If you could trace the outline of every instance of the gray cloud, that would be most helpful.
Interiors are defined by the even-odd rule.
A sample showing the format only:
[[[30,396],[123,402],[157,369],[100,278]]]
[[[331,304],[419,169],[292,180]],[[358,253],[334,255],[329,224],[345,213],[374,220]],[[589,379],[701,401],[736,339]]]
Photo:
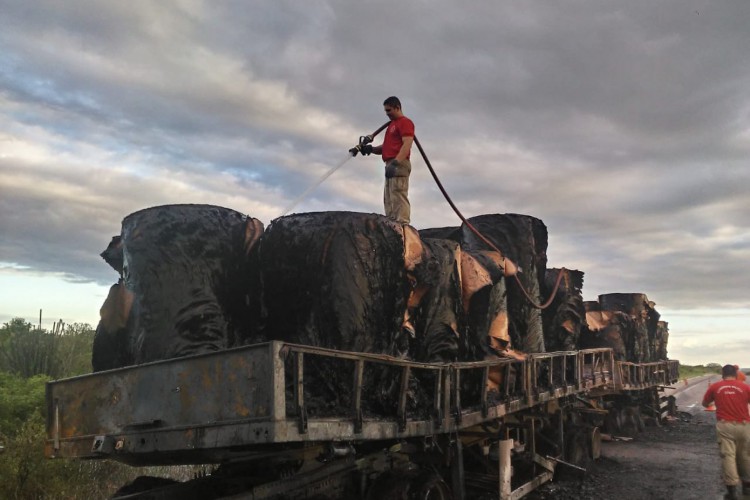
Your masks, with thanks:
[[[320,1],[138,3],[106,6],[82,1],[28,3],[0,1],[0,204],[0,261],[15,262],[37,271],[63,273],[73,279],[110,283],[111,272],[98,256],[126,214],[147,206],[169,203],[218,203],[269,221],[341,158],[358,137],[385,122],[380,102],[391,93],[403,98],[405,112],[416,121],[418,136],[450,194],[467,215],[498,212],[526,213],[543,219],[550,229],[550,263],[586,271],[585,296],[615,291],[639,291],[672,308],[745,308],[750,250],[750,207],[745,199],[750,183],[750,103],[747,92],[750,76],[746,50],[750,43],[750,7],[745,2],[645,1],[484,3],[468,7],[454,2],[370,2]],[[355,158],[314,191],[296,210],[380,210],[381,168],[376,158]],[[415,225],[422,227],[458,224],[419,159],[415,157],[412,190]]]

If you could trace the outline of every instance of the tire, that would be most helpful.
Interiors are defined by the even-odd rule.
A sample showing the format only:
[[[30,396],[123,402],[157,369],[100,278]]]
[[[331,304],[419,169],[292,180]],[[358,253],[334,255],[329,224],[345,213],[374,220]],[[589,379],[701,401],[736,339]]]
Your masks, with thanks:
[[[451,490],[439,474],[427,470],[421,471],[387,472],[378,477],[369,488],[365,500],[452,500],[453,496]]]

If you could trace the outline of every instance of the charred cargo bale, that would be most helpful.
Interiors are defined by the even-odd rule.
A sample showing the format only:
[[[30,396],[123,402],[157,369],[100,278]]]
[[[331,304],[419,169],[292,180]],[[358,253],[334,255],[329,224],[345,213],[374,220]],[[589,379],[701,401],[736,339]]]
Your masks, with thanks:
[[[485,244],[485,249],[473,254],[460,245],[467,245],[463,238],[463,227],[445,227],[420,230],[423,241],[445,241],[440,239],[450,239],[460,246],[456,255],[456,267],[458,271],[458,283],[460,295],[458,312],[459,324],[463,331],[460,355],[460,361],[474,361],[497,356],[499,352],[512,348],[508,325],[507,295],[505,281],[504,256],[493,250]]]
[[[97,329],[92,364],[96,370],[177,357],[227,348],[247,340],[247,325],[250,313],[247,305],[250,285],[243,277],[247,274],[248,256],[264,229],[260,222],[230,209],[206,205],[167,205],[138,211],[123,219],[121,236],[112,242],[102,255],[122,276],[122,280],[112,290],[102,309],[102,321]]]
[[[633,337],[628,343],[632,346],[629,361],[640,363],[654,361],[653,349],[657,323],[659,316],[645,294],[639,293],[611,293],[598,296],[602,310],[620,311],[630,315],[633,321],[633,330],[626,335]]]
[[[581,331],[585,326],[586,313],[582,296],[583,279],[584,273],[578,270],[558,269],[548,269],[545,276],[544,289],[544,294],[547,298],[555,291],[555,295],[549,306],[542,311],[545,335],[544,340],[547,351],[570,351],[578,349],[578,344]],[[559,278],[559,287],[554,290]]]
[[[667,349],[669,333],[668,322],[664,321],[658,321],[656,331],[655,347],[654,351],[656,360],[667,360],[668,358]]]
[[[478,216],[468,219],[472,226],[492,243],[522,270],[517,276],[518,280],[534,302],[540,303],[540,292],[546,271],[547,229],[541,220],[530,216],[517,214],[495,214]],[[514,278],[503,282],[503,293],[507,293],[507,307],[508,327],[511,343],[517,349],[527,353],[544,352],[545,349],[541,311],[529,301]],[[488,269],[502,264],[492,250],[465,224],[461,228],[461,249],[475,258]]]
[[[265,329],[270,339],[342,350],[397,355],[404,354],[408,348],[408,337],[402,332],[410,289],[407,273],[414,268],[422,253],[421,243],[415,230],[379,215],[347,212],[322,212],[291,215],[274,220],[264,234],[258,249],[259,267],[261,274]]]
[[[408,306],[416,334],[410,357],[421,362],[448,362],[466,358],[468,350],[467,337],[459,333],[464,330],[464,322],[461,309],[460,250],[458,243],[445,239],[421,238],[423,249],[421,261],[415,268],[413,274],[413,288],[409,296]]]
[[[619,361],[632,361],[633,355],[633,341],[635,337],[631,334],[635,328],[634,322],[629,314],[618,311],[608,311],[602,310],[601,305],[595,301],[585,301],[584,305],[586,312],[586,325],[580,334],[579,349],[602,348],[611,348],[614,352],[615,359]]]
[[[128,290],[122,278],[117,283],[111,286],[106,299],[100,310],[100,321],[97,326],[92,348],[92,368],[94,372],[135,364],[135,357],[130,344],[130,337],[129,332],[132,328],[131,311],[135,297],[133,293]]]
[[[415,351],[415,335],[408,309],[409,298],[415,291],[413,275],[422,258],[423,250],[417,231],[380,215],[346,212],[321,212],[290,215],[274,220],[263,235],[257,251],[262,289],[263,327],[269,339],[346,351],[383,354],[402,358]],[[305,398],[309,417],[345,415],[351,407],[351,387],[354,365],[339,360],[305,355]],[[400,386],[400,372],[391,367],[373,365],[364,371],[362,384],[365,388],[362,403],[363,412],[384,415],[395,414]],[[294,363],[287,359],[286,368],[289,380],[293,380]],[[422,397],[417,386],[409,399],[410,405]],[[417,323],[422,327],[431,323],[428,314]],[[423,345],[419,351],[429,355],[432,348]],[[293,401],[291,387],[287,387],[288,401]],[[296,408],[288,407],[289,414],[295,414]],[[451,353],[441,352],[441,356],[452,357]],[[444,348],[449,351],[456,348],[449,345]]]

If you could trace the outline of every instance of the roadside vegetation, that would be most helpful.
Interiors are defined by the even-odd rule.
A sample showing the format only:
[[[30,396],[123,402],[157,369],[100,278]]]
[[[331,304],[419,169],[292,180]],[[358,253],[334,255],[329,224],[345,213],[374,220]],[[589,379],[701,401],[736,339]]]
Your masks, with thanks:
[[[118,488],[141,475],[165,476],[184,480],[192,476],[192,469],[184,467],[135,468],[108,460],[85,461],[47,459],[44,455],[45,433],[45,385],[47,381],[79,375],[91,372],[91,350],[95,331],[90,325],[77,323],[70,325],[56,324],[52,331],[37,328],[20,318],[16,318],[0,327],[0,498],[11,500],[67,499],[84,500],[109,498]]]
[[[720,374],[722,366],[716,363],[710,363],[705,365],[693,365],[695,366],[679,364],[679,368],[680,378],[690,378],[710,374]]]

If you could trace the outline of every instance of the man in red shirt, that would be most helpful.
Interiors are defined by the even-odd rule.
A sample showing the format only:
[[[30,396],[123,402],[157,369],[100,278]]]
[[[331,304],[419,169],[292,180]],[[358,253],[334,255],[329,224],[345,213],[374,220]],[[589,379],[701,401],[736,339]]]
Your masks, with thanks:
[[[385,165],[384,207],[386,216],[403,224],[410,224],[410,204],[408,198],[409,176],[411,171],[410,152],[414,140],[415,132],[414,123],[403,114],[400,100],[394,96],[386,98],[383,104],[385,113],[391,121],[386,130],[383,144],[379,146],[362,148],[362,154],[370,154],[370,152],[381,155]]]
[[[738,487],[741,479],[744,484],[744,493],[750,493],[750,413],[747,408],[750,403],[750,386],[737,380],[737,368],[732,365],[725,365],[722,369],[722,380],[710,386],[705,394],[702,403],[705,408],[713,402],[716,407],[717,422],[716,426],[722,462],[723,479],[728,492],[725,498],[732,499],[739,499]]]

